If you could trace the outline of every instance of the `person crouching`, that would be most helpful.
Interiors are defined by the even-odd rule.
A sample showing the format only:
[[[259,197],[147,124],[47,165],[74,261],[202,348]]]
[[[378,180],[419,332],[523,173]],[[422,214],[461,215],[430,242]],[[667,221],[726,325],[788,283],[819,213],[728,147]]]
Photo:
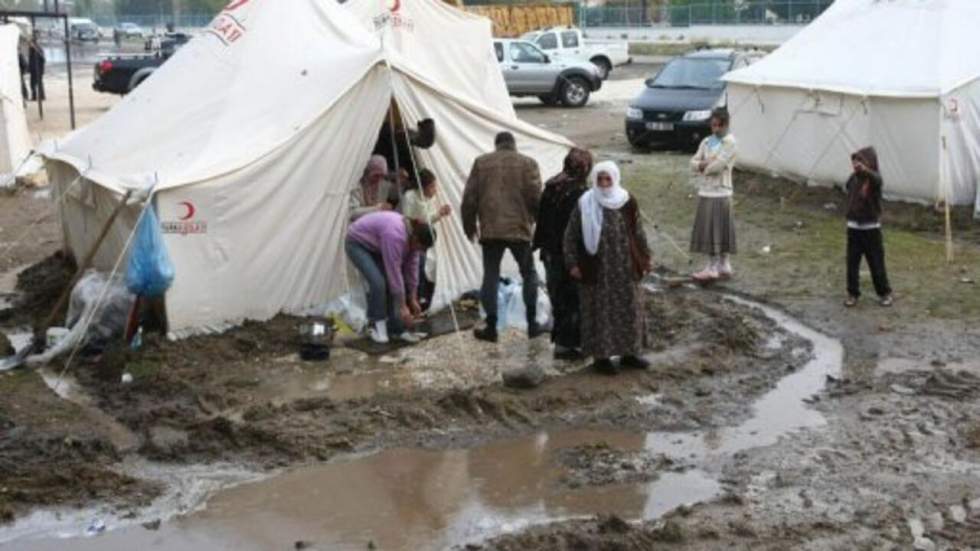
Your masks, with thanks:
[[[613,375],[619,370],[610,358],[621,356],[621,367],[645,369],[650,363],[641,357],[645,328],[642,295],[639,283],[644,274],[651,270],[651,255],[642,225],[636,200],[620,185],[620,171],[615,163],[608,161],[596,164],[590,176],[592,188],[582,195],[565,232],[563,247],[566,265],[572,278],[580,282],[581,330],[583,352],[593,357],[596,371]]]
[[[389,343],[389,333],[404,342],[415,343],[419,341],[419,336],[408,331],[421,310],[418,299],[419,264],[421,255],[434,244],[436,236],[433,229],[427,224],[413,222],[396,212],[382,211],[363,215],[349,227],[345,246],[348,257],[364,278],[368,286],[368,336],[377,344]]]
[[[736,238],[732,204],[733,189],[732,172],[736,155],[736,140],[729,132],[730,116],[725,108],[717,108],[712,113],[710,120],[712,135],[703,140],[691,161],[691,166],[697,180],[699,199],[692,233],[690,249],[692,253],[706,254],[709,258],[706,267],[692,276],[695,280],[706,282],[734,276],[729,256],[736,253]]]

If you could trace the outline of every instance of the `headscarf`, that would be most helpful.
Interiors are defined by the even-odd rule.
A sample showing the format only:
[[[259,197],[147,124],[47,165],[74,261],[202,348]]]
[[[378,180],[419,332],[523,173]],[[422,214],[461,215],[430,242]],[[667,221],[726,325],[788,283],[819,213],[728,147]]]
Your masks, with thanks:
[[[581,213],[584,245],[588,253],[592,255],[597,254],[603,223],[603,213],[604,209],[618,210],[626,204],[630,197],[629,193],[620,185],[621,176],[617,165],[612,161],[604,161],[595,166],[590,175],[591,189],[582,195],[578,202]],[[612,186],[608,188],[598,188],[598,178],[601,173],[607,173],[612,178]]]
[[[574,180],[581,182],[587,178],[593,166],[593,158],[589,151],[579,148],[572,148],[564,159],[564,163],[563,172]]]
[[[363,199],[366,205],[372,205],[378,203],[380,198],[378,197],[379,185],[371,183],[372,177],[379,175],[386,176],[388,173],[388,167],[386,158],[381,155],[373,155],[370,159],[365,168],[361,180]]]

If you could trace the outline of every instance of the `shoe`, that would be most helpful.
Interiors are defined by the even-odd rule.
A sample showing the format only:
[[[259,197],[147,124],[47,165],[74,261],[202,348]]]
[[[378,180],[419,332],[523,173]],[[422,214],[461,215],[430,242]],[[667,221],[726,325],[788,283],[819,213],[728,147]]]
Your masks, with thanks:
[[[386,324],[383,320],[375,323],[373,326],[368,328],[368,336],[375,344],[387,344],[390,342],[388,337]]]
[[[532,340],[548,332],[543,329],[536,323],[531,322],[528,326],[528,339]]]
[[[580,361],[586,357],[579,350],[574,348],[556,347],[553,356],[555,360],[570,361]]]
[[[857,305],[858,301],[858,297],[854,296],[849,296],[843,303],[845,307],[850,308],[854,307]]]
[[[632,369],[644,370],[650,367],[651,363],[647,360],[638,356],[628,355],[622,357],[620,363],[621,367]]]
[[[694,280],[704,282],[717,280],[719,276],[718,272],[712,268],[709,267],[695,273],[691,276]]]
[[[422,339],[417,334],[410,332],[406,331],[395,337],[399,340],[406,343],[413,344],[419,343]]]
[[[474,337],[478,340],[486,342],[496,343],[498,340],[498,336],[495,327],[489,325],[482,329],[476,329],[473,331]]]
[[[716,271],[720,279],[729,279],[734,276],[734,272],[732,268],[730,260],[729,255],[723,255],[716,266]]]
[[[611,360],[607,359],[596,359],[592,365],[593,369],[599,373],[607,375],[615,375],[619,373],[619,369]]]
[[[891,307],[893,304],[893,299],[892,295],[887,295],[885,296],[880,298],[879,301],[880,306],[885,307]]]

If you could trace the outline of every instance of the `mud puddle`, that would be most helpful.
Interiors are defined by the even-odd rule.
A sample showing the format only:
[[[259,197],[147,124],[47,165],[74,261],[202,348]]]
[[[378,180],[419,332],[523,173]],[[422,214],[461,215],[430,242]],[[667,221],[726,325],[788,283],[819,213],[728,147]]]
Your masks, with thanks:
[[[475,448],[440,451],[389,449],[375,454],[291,470],[277,476],[219,491],[197,512],[146,528],[138,524],[152,520],[153,511],[108,527],[109,531],[91,539],[17,541],[20,549],[61,549],[69,540],[73,549],[131,549],[135,548],[200,549],[224,548],[251,549],[287,548],[302,540],[322,549],[365,549],[372,543],[379,549],[430,549],[477,541],[544,523],[610,513],[629,520],[654,519],[679,506],[709,500],[722,493],[722,485],[717,479],[723,461],[738,451],[771,444],[792,431],[824,425],[825,419],[803,401],[822,390],[828,376],[839,376],[843,354],[842,345],[780,313],[746,301],[734,299],[739,304],[758,307],[783,328],[814,343],[812,356],[802,369],[788,374],[777,386],[754,403],[754,415],[736,427],[689,433],[662,432],[624,433],[571,430],[495,442]],[[660,458],[677,467],[594,484],[568,485],[570,467],[560,461],[564,453],[577,447],[610,449],[633,457]],[[658,395],[639,398],[651,408],[659,407]],[[183,512],[155,504],[154,511],[170,510],[162,519]],[[303,392],[318,385],[315,377],[302,384]],[[623,461],[612,466],[621,471],[636,469]],[[84,534],[85,525],[75,523],[74,534]]]

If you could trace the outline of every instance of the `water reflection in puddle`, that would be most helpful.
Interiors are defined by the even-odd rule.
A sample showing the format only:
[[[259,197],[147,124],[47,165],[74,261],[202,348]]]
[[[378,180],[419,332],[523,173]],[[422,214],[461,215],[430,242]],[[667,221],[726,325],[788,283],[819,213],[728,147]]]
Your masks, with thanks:
[[[840,344],[771,309],[764,311],[787,330],[813,342],[815,355],[801,370],[791,374],[755,403],[753,416],[739,426],[700,433],[657,433],[642,434],[578,431],[546,433],[465,450],[431,451],[412,449],[387,450],[370,456],[293,470],[273,478],[220,491],[208,501],[206,510],[165,523],[158,531],[149,531],[137,526],[110,532],[96,538],[71,540],[72,550],[156,549],[286,549],[299,540],[313,541],[319,549],[365,549],[370,541],[380,549],[436,549],[520,529],[533,524],[610,512],[628,519],[653,519],[680,505],[704,501],[719,494],[721,487],[712,474],[721,460],[740,450],[772,444],[791,431],[825,424],[824,418],[801,400],[822,390],[827,375],[839,375],[844,352]],[[560,483],[563,472],[554,460],[557,449],[600,442],[627,451],[661,454],[693,463],[700,468],[680,473],[663,473],[656,481],[571,489]],[[64,549],[66,540],[20,541],[19,550]]]

